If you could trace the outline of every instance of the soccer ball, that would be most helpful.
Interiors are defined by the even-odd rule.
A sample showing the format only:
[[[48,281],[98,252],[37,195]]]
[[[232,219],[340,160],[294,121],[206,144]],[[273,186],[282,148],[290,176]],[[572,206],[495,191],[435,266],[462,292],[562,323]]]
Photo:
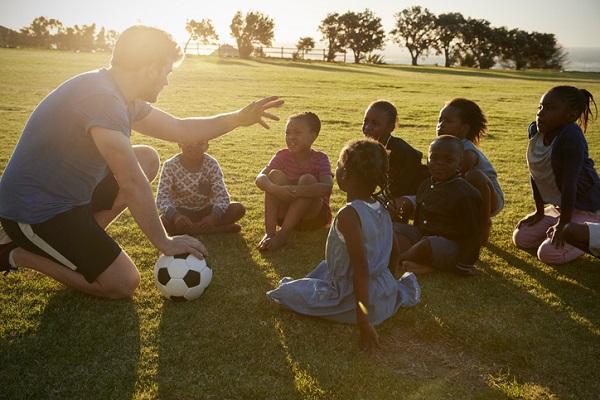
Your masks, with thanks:
[[[158,289],[166,298],[177,301],[193,300],[201,296],[212,280],[212,269],[207,264],[205,259],[201,260],[189,254],[181,254],[174,256],[169,256],[161,255],[157,261],[154,270],[155,281]]]

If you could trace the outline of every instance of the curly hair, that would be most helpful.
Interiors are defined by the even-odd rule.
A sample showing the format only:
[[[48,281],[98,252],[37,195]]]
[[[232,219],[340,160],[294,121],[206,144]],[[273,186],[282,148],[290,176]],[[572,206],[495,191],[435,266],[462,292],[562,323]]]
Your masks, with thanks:
[[[288,118],[288,122],[293,119],[297,119],[305,122],[308,126],[311,132],[316,134],[318,136],[320,132],[321,126],[321,122],[318,116],[314,112],[308,111],[297,113],[292,115]]]
[[[388,180],[388,154],[386,149],[378,141],[368,138],[350,140],[342,149],[340,155],[340,167],[345,169],[349,175],[358,181],[363,183],[370,193],[375,197],[386,192]],[[379,191],[375,190],[379,187]]]
[[[470,128],[466,136],[466,138],[474,144],[478,145],[481,138],[487,134],[487,119],[482,110],[476,103],[471,100],[464,98],[455,98],[445,103],[445,107],[455,107],[459,112],[459,117],[463,123],[469,124]]]
[[[373,108],[383,112],[388,116],[390,124],[391,122],[395,128],[399,128],[399,123],[398,112],[395,106],[391,102],[384,100],[378,100],[373,102],[369,105],[367,109]]]
[[[596,120],[598,111],[596,103],[591,93],[585,89],[580,89],[573,86],[563,85],[551,88],[547,93],[553,93],[560,97],[577,116],[576,121],[585,133],[589,124],[590,123]],[[594,105],[594,113],[592,113],[591,105]]]

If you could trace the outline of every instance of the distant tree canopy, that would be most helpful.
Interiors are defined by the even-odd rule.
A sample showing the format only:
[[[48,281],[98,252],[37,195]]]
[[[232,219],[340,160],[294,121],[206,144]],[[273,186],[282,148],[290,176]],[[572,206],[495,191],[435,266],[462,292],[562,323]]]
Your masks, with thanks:
[[[408,50],[413,65],[431,53],[444,56],[446,68],[457,65],[485,69],[500,64],[503,68],[525,69],[563,69],[566,61],[566,53],[553,34],[493,27],[488,20],[467,18],[459,13],[447,13],[436,16],[426,8],[414,6],[395,13],[395,27],[390,31],[391,41]],[[15,31],[0,26],[0,47],[29,47],[78,51],[111,50],[118,36],[118,32],[101,27],[98,32],[96,24],[66,27],[58,20],[41,16],[34,19],[30,25]],[[383,57],[372,52],[383,49],[387,37],[379,18],[366,8],[363,12],[328,13],[317,28],[326,47],[325,61],[333,62],[338,54],[352,51],[355,62],[383,63]],[[274,20],[260,12],[250,11],[244,17],[239,10],[233,17],[230,27],[232,37],[236,40],[240,57],[248,58],[254,53],[259,56],[264,53],[257,45],[271,46],[274,38]],[[219,40],[210,19],[202,19],[199,23],[192,19],[186,21],[186,30],[189,35],[184,51],[192,40],[205,45],[214,43]],[[315,40],[309,37],[301,37],[296,46],[295,58],[302,58],[315,47]]]
[[[309,37],[301,37],[298,42],[297,41],[296,47],[302,58],[315,47],[315,42],[313,38]]]
[[[231,35],[236,40],[238,47],[238,51],[241,58],[249,58],[254,50],[254,44],[260,44],[267,46],[271,46],[274,36],[274,21],[269,17],[259,12],[250,11],[243,18],[241,11],[237,11],[230,25]]]
[[[219,40],[219,38],[214,28],[210,19],[204,19],[197,23],[194,19],[186,21],[186,30],[190,36],[189,37],[184,47],[184,55],[187,50],[188,45],[192,40],[197,41],[203,45],[214,44]]]
[[[407,48],[411,56],[412,61],[412,65],[416,65],[419,58],[428,55],[431,48],[437,40],[436,35],[436,18],[427,8],[423,8],[419,6],[414,6],[395,14],[396,20],[396,27],[389,33],[393,36],[393,41]]]
[[[64,27],[62,23],[56,19],[49,19],[43,16],[34,19],[30,26],[21,28],[19,32],[7,29],[0,30],[0,43],[6,47],[30,47],[46,49],[74,50],[78,51],[111,50],[118,35],[117,31],[112,30],[107,30],[103,27],[96,33],[96,24],[70,27]]]

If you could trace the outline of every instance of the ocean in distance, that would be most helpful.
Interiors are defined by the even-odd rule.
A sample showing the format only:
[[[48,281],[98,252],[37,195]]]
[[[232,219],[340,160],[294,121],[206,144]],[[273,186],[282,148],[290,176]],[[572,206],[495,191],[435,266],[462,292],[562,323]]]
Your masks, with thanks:
[[[596,72],[600,72],[600,47],[570,47],[564,49],[567,54],[566,58],[565,67],[565,71]],[[383,58],[383,62],[387,64],[398,64],[411,65],[411,58],[408,50],[388,43],[384,49],[380,51],[375,51],[374,54],[380,54]],[[275,42],[272,47],[264,47],[263,50],[266,56],[273,57],[292,58],[292,53],[297,50],[294,43],[281,43]],[[205,55],[214,52],[218,46],[209,46],[197,45],[193,42],[188,46],[187,53],[191,54]],[[438,65],[443,66],[445,61],[442,56],[430,55],[425,58],[418,59],[418,65]],[[325,48],[318,47],[306,54],[305,59],[320,60],[324,60]],[[337,54],[336,61],[354,62],[352,53],[348,52],[345,56],[342,54]]]

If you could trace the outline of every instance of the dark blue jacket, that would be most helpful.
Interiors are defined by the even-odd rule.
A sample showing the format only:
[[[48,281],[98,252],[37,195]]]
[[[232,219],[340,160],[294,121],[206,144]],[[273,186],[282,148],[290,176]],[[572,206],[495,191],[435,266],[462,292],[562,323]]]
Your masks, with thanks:
[[[600,178],[594,166],[594,161],[589,157],[588,144],[580,127],[576,124],[569,124],[562,128],[554,141],[551,156],[551,163],[557,186],[561,194],[561,210],[570,211],[576,209],[586,211],[595,211],[600,210]],[[537,127],[534,121],[529,125],[528,132],[529,140],[537,133]],[[541,198],[535,182],[531,179],[534,198]]]

